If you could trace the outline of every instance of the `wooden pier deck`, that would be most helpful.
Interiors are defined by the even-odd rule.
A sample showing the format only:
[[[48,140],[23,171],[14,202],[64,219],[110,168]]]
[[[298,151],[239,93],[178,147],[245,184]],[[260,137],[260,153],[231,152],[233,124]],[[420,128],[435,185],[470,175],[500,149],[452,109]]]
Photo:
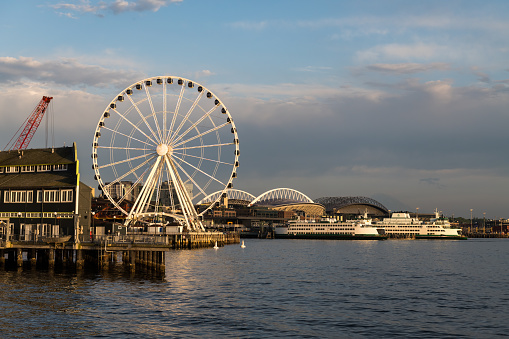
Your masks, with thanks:
[[[240,243],[239,233],[205,232],[188,233],[153,235],[139,234],[116,236],[95,237],[89,241],[71,242],[60,242],[56,240],[47,239],[36,241],[10,241],[0,240],[0,269],[29,266],[33,268],[53,268],[57,266],[79,270],[89,267],[107,269],[111,262],[121,261],[127,269],[134,271],[140,269],[147,269],[159,272],[164,272],[166,266],[164,252],[171,250],[179,250],[212,247],[217,243],[219,247],[229,244]]]

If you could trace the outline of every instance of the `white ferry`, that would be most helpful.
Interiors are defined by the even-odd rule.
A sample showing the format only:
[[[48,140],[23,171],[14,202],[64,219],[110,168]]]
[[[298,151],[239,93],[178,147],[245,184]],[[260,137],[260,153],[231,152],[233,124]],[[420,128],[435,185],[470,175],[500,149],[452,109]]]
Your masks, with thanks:
[[[306,239],[325,239],[348,240],[383,240],[387,239],[383,229],[371,224],[371,220],[364,220],[341,222],[335,219],[323,218],[320,222],[292,220],[284,225],[279,225],[275,227],[275,238]]]
[[[430,222],[425,223],[416,218],[412,218],[408,212],[393,212],[390,218],[385,218],[381,221],[377,222],[376,225],[384,228],[386,233],[390,237],[400,237],[420,239],[467,239],[467,237],[461,235],[461,229],[452,227],[448,219],[440,216],[437,210],[435,210],[435,218],[430,219]]]

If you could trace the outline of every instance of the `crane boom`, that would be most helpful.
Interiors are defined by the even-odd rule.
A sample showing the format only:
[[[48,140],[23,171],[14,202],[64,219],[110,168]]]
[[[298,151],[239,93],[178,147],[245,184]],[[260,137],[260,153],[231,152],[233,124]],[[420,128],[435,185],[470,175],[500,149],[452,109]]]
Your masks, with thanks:
[[[21,133],[14,144],[14,146],[9,150],[17,150],[26,149],[40,124],[46,110],[53,97],[44,96],[35,108],[27,120]],[[9,143],[6,148],[8,149],[10,142]]]

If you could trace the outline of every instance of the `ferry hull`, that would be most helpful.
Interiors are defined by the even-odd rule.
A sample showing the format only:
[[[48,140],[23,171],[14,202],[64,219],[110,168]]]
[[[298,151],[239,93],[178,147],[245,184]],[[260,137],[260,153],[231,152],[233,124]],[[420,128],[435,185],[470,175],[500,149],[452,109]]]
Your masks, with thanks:
[[[417,240],[421,239],[424,240],[466,240],[469,238],[465,236],[456,235],[458,236],[453,235],[449,236],[441,235],[416,235],[415,238]]]
[[[330,240],[386,240],[388,236],[384,235],[362,235],[340,234],[277,234],[276,232],[275,237],[277,239],[307,239]]]

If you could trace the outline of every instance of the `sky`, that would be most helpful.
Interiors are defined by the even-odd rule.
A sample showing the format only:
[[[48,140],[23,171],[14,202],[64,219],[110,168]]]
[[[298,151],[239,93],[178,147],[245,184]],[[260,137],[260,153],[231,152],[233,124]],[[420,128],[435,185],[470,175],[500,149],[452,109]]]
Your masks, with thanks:
[[[268,190],[281,187],[296,189],[313,199],[328,196],[363,196],[376,199],[390,209],[430,213],[436,208],[447,216],[475,217],[509,218],[509,159],[507,150],[509,133],[509,1],[329,1],[137,0],[72,1],[68,0],[25,1],[3,1],[0,5],[0,146],[4,147],[44,95],[54,96],[50,111],[54,121],[54,142],[56,147],[77,142],[82,182],[96,188],[90,154],[95,128],[106,106],[126,87],[148,77],[170,75],[191,79],[213,90],[228,108],[236,124],[240,142],[240,165],[234,187],[257,196]],[[28,148],[47,147],[44,121]]]

